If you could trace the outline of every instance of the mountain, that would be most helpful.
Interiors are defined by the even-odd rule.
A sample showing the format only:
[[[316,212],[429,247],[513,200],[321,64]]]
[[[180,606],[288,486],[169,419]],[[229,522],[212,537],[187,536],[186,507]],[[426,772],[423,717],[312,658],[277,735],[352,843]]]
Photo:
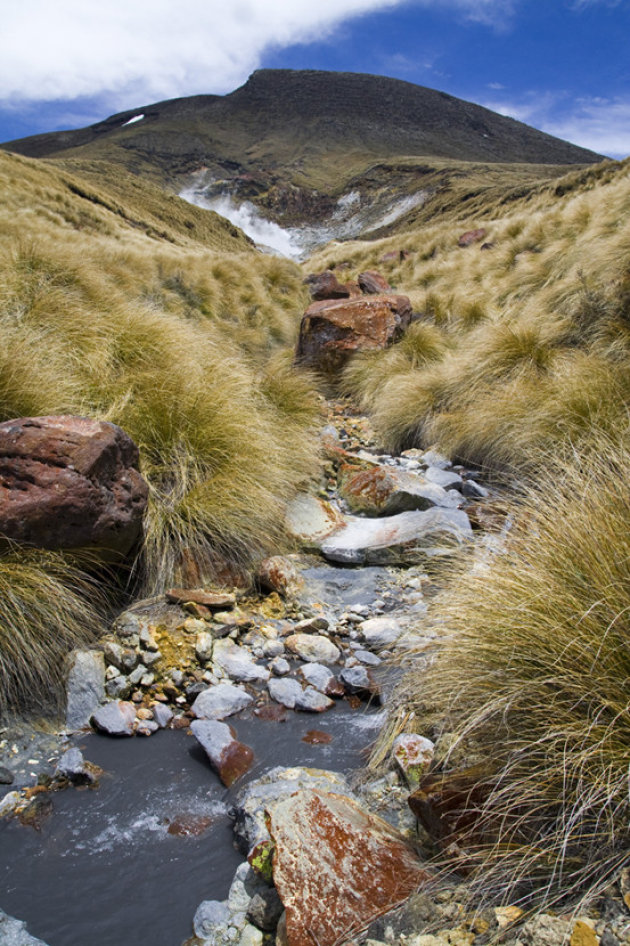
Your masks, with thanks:
[[[477,191],[491,186],[486,173],[490,165],[492,182],[518,187],[567,172],[567,165],[588,164],[601,160],[601,156],[476,105],[440,92],[395,79],[363,74],[283,70],[259,70],[240,88],[226,96],[204,95],[169,100],[126,111],[83,129],[38,135],[5,143],[1,147],[27,156],[71,160],[88,172],[92,160],[112,162],[178,191],[192,188],[209,199],[228,192],[235,199],[252,201],[266,216],[287,226],[321,222],[340,210],[338,201],[356,193],[362,203],[376,206],[384,220],[392,203],[424,189],[426,200],[452,189],[454,180],[463,181],[461,192]]]

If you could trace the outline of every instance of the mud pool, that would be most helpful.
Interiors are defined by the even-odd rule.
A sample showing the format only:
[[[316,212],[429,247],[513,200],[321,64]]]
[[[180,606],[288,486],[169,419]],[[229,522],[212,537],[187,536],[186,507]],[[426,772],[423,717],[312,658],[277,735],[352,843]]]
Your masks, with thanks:
[[[247,781],[276,765],[304,765],[348,773],[362,765],[363,751],[377,732],[381,714],[364,706],[353,710],[345,703],[322,715],[288,713],[285,722],[265,721],[249,716],[231,718],[240,738],[256,750],[256,765],[231,791],[223,787],[196,740],[182,731],[163,731],[150,739],[117,740],[93,734],[74,740],[88,758],[106,771],[97,790],[71,788],[51,795],[52,811],[37,830],[11,819],[0,825],[0,883],[3,909],[26,921],[29,932],[52,946],[134,946],[142,942],[156,946],[177,946],[192,934],[192,916],[203,899],[225,897],[235,870],[244,857],[234,846],[229,813],[231,797]],[[302,739],[313,729],[333,737],[329,743],[308,743]]]

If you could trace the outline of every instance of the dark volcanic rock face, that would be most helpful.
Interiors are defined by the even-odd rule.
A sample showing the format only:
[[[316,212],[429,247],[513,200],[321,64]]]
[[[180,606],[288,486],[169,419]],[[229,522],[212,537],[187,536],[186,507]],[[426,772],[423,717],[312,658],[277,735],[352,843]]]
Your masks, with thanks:
[[[119,555],[126,555],[140,536],[148,488],[138,470],[138,450],[132,440],[117,425],[74,416],[47,416],[12,420],[0,424],[0,534],[13,542],[48,549],[75,549],[88,547]]]

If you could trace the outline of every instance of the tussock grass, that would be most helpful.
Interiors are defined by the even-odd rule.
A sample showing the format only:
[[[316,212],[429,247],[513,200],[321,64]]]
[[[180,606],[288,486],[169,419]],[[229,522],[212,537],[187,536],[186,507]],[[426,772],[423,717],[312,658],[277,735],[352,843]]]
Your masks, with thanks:
[[[0,717],[9,709],[29,707],[32,711],[61,707],[65,674],[64,659],[70,649],[88,644],[100,629],[106,598],[93,579],[89,578],[81,564],[57,553],[13,548],[0,557]]]
[[[553,185],[546,184],[507,204],[496,218],[462,218],[461,223],[441,222],[385,240],[328,247],[309,263],[309,269],[329,267],[346,258],[356,270],[379,268],[392,284],[408,294],[424,328],[439,333],[440,345],[430,357],[413,357],[400,345],[389,351],[356,358],[346,369],[344,388],[372,413],[376,432],[390,449],[438,444],[461,461],[522,473],[534,471],[540,450],[581,440],[596,422],[608,430],[624,422],[629,393],[627,384],[629,348],[627,275],[630,256],[630,161],[606,162],[586,171],[574,172]],[[460,232],[483,224],[491,249],[481,252],[479,243],[463,249],[456,245]],[[403,240],[410,256],[381,262],[383,255],[400,247]]]
[[[477,866],[476,891],[488,899],[548,903],[559,897],[594,895],[607,885],[627,859],[629,824],[630,727],[628,622],[630,613],[630,508],[627,502],[625,476],[630,458],[630,447],[598,434],[585,454],[548,467],[548,474],[523,499],[506,548],[487,567],[468,570],[442,598],[435,615],[449,631],[434,660],[421,677],[409,672],[401,702],[422,716],[426,709],[443,716],[444,729],[456,734],[465,752],[484,759],[487,767],[487,796],[470,831],[459,843]]]

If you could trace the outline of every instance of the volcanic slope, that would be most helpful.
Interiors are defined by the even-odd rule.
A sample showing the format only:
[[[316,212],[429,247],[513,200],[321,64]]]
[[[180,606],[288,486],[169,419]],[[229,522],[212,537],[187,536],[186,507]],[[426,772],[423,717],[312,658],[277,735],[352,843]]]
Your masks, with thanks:
[[[4,149],[30,156],[79,161],[85,174],[94,160],[112,162],[177,190],[193,185],[211,195],[228,192],[239,200],[252,200],[266,216],[288,226],[323,221],[338,207],[339,198],[354,192],[362,202],[379,199],[385,208],[391,200],[424,191],[426,197],[454,189],[463,196],[494,185],[521,188],[566,172],[567,165],[591,164],[602,157],[474,104],[434,90],[389,78],[362,74],[260,69],[240,88],[226,96],[202,95],[165,101],[123,112],[83,129],[39,135],[3,144]],[[483,182],[489,169],[491,181]]]

